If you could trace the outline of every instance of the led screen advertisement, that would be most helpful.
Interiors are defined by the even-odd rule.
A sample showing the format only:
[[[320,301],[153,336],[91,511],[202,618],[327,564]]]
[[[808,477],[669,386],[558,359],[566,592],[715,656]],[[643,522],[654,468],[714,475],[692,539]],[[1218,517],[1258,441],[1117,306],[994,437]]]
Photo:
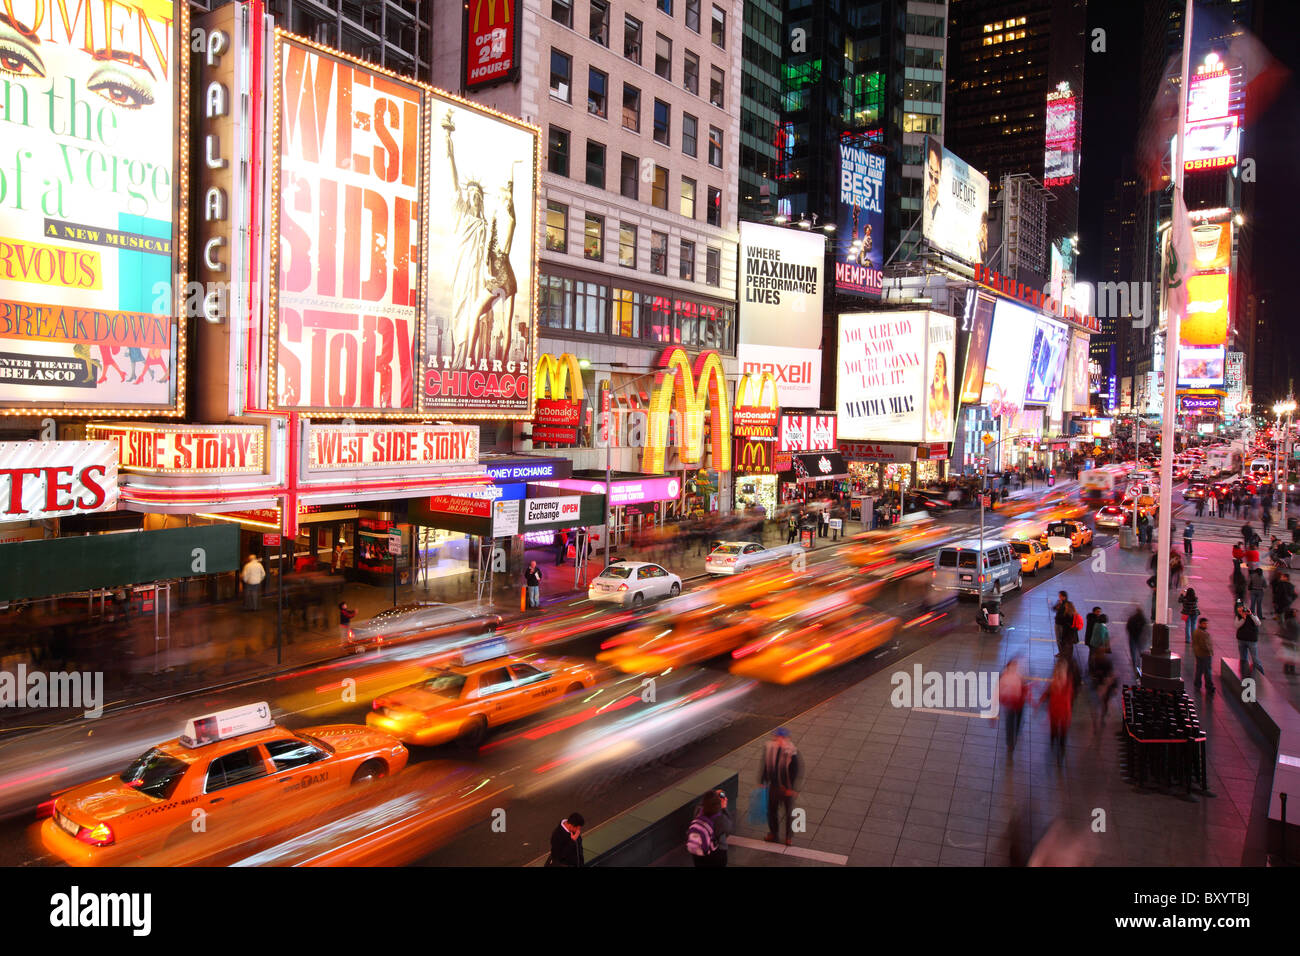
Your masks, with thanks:
[[[839,317],[837,387],[838,438],[849,440],[911,442],[947,441],[951,439],[953,374],[952,365],[955,322],[951,317],[926,311],[843,314]],[[933,400],[934,419],[929,421],[927,403]]]
[[[1067,184],[1074,179],[1077,142],[1077,99],[1067,83],[1063,83],[1047,95],[1044,170],[1044,185],[1050,188]]]
[[[966,357],[959,400],[964,404],[976,404],[980,403],[991,335],[996,298],[977,289],[969,289],[967,295],[962,330],[968,334]]]
[[[188,4],[156,0],[84,3],[7,0],[0,6],[0,116],[7,127],[0,158],[0,414],[67,412],[181,414],[185,324],[177,322],[176,282],[185,283],[185,234],[175,212],[187,206],[188,121]]]
[[[1025,396],[1026,404],[1046,404],[1052,402],[1061,387],[1069,341],[1069,330],[1065,324],[1038,315],[1035,321],[1033,343]]]
[[[1190,388],[1210,388],[1223,386],[1225,381],[1225,367],[1226,349],[1221,346],[1181,346],[1178,351],[1178,386]]]
[[[1076,412],[1084,412],[1090,409],[1089,397],[1091,380],[1090,355],[1089,351],[1090,337],[1085,333],[1074,331],[1072,335],[1069,358],[1069,394],[1070,410]]]
[[[429,92],[429,200],[425,280],[427,309],[422,378],[422,408],[448,414],[517,418],[529,417],[536,328],[535,311],[538,168],[538,134],[536,128],[433,91]]]
[[[1240,117],[1233,112],[1230,101],[1231,81],[1229,72],[1215,54],[1211,53],[1197,68],[1196,73],[1189,78],[1185,132],[1184,169],[1190,171],[1227,168],[1236,164],[1241,136]]]
[[[419,331],[419,282],[417,272],[420,239],[422,139],[420,88],[298,40],[281,36],[277,59],[279,186],[279,272],[273,392],[275,407],[330,412],[416,412],[416,350]]]
[[[885,182],[885,156],[842,143],[839,147],[839,212],[835,242],[835,275],[837,292],[879,298],[883,287],[884,239],[884,222],[883,205]]]
[[[981,402],[1008,410],[1020,408],[1024,403],[1035,332],[1036,312],[999,298],[994,309],[994,319],[982,392]],[[1007,413],[994,410],[995,415]]]
[[[989,186],[987,178],[945,148],[934,137],[926,137],[926,184],[923,199],[922,226],[924,238],[935,248],[971,263],[982,263],[988,250],[987,220],[988,216]]]

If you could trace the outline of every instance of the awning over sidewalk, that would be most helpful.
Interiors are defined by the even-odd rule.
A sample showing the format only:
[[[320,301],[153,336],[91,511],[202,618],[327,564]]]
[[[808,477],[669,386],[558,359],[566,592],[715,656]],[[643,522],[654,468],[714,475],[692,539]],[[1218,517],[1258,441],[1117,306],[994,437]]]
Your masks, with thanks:
[[[792,455],[794,470],[798,484],[828,480],[845,479],[849,477],[847,466],[841,454],[837,452],[825,451],[826,452],[798,453]]]

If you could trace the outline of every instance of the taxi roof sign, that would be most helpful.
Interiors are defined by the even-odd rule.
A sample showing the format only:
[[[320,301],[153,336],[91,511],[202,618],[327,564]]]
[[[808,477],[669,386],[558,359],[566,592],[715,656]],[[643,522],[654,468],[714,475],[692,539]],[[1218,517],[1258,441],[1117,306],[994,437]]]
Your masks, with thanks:
[[[193,718],[187,721],[184,734],[178,739],[183,746],[192,748],[273,727],[269,703],[260,702]]]
[[[495,636],[490,639],[466,645],[460,649],[459,665],[463,667],[469,666],[509,655],[508,644],[504,638]]]

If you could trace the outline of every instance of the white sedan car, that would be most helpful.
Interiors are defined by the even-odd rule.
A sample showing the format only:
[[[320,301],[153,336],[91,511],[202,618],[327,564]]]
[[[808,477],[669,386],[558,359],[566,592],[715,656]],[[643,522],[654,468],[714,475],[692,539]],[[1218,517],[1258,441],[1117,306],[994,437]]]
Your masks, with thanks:
[[[721,542],[708,555],[705,562],[705,569],[708,573],[718,575],[730,575],[740,573],[761,565],[788,558],[805,550],[799,545],[781,545],[771,548],[765,548],[759,544],[745,541]]]
[[[589,600],[616,603],[623,605],[639,606],[647,602],[681,594],[682,582],[680,577],[653,563],[624,561],[609,565],[592,581],[588,593]]]

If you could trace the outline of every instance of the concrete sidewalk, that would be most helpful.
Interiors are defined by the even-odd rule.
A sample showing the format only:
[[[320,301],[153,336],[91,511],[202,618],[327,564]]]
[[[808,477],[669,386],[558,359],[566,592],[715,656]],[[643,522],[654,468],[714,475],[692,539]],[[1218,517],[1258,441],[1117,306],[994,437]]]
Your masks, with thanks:
[[[751,792],[756,789],[764,739],[756,740],[720,760],[742,769],[740,806],[733,809],[739,838],[730,852],[731,865],[1008,865],[1014,828],[1022,845],[1033,846],[1057,819],[1081,826],[1086,860],[1096,865],[1226,866],[1262,865],[1265,855],[1256,793],[1261,775],[1273,770],[1267,744],[1221,693],[1208,701],[1193,692],[1208,739],[1210,795],[1140,791],[1123,776],[1119,692],[1100,731],[1093,729],[1098,707],[1086,682],[1077,699],[1063,769],[1050,754],[1045,710],[1028,711],[1013,761],[1008,760],[1000,721],[965,712],[899,708],[892,705],[893,675],[911,676],[917,666],[924,672],[998,672],[1013,655],[1021,656],[1033,681],[1035,703],[1053,667],[1056,652],[1048,601],[1065,588],[1082,613],[1100,604],[1109,614],[1117,675],[1123,683],[1134,683],[1122,621],[1139,600],[1149,606],[1144,553],[1125,553],[1112,546],[1102,561],[1082,560],[1041,590],[1005,601],[1007,626],[1000,636],[982,636],[973,624],[974,605],[959,603],[948,635],[787,724],[805,765],[796,806],[806,814],[806,830],[790,849],[762,842],[767,826],[746,823]],[[1230,561],[1212,545],[1192,560],[1192,584],[1204,581],[1203,609],[1218,620]],[[1217,652],[1237,654],[1227,624],[1212,625]],[[661,865],[690,865],[677,854]],[[1184,647],[1180,635],[1174,635],[1175,654]],[[1183,669],[1190,688],[1191,663]]]

